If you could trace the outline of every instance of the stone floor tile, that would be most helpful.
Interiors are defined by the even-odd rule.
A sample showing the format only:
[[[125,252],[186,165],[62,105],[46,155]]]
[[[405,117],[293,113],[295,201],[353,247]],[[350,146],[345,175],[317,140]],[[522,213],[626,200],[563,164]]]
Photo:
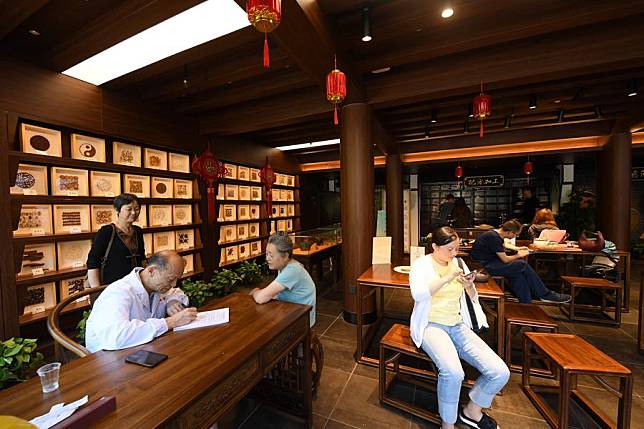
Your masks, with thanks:
[[[338,369],[348,373],[352,372],[356,364],[354,359],[355,345],[348,342],[325,336],[319,337],[324,349],[324,368],[328,367]]]
[[[352,324],[347,323],[341,316],[334,321],[334,323],[325,331],[324,336],[342,340],[344,341],[351,342],[355,344],[356,340],[356,326]]]
[[[324,298],[321,298],[316,300],[316,309],[318,314],[323,314],[329,316],[336,317],[342,313],[343,307],[343,303],[340,301],[332,300]]]
[[[316,315],[316,322],[313,328],[318,336],[321,336],[331,325],[337,317],[330,316],[322,314],[318,312]]]
[[[347,383],[351,375],[351,373],[339,370],[325,365],[318,390],[313,402],[313,412],[325,418],[329,417],[343,389]]]

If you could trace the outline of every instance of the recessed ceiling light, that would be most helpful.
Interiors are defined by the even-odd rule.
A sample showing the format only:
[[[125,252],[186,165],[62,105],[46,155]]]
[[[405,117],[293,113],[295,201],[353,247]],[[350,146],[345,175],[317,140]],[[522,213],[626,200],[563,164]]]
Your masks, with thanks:
[[[309,148],[313,147],[326,146],[340,144],[340,138],[336,139],[328,140],[314,142],[283,146],[276,147],[276,149],[283,151],[295,150]]]
[[[454,15],[454,11],[451,7],[448,7],[444,8],[441,14],[442,18],[446,18],[445,19],[449,18]]]
[[[638,94],[637,81],[635,78],[628,80],[627,87],[627,93],[629,97],[633,97],[637,95]]]
[[[554,103],[558,104],[562,101],[558,99],[557,99],[553,101],[555,102]]]
[[[529,97],[529,109],[533,109],[532,110],[537,108],[537,95],[535,94],[531,94]]]
[[[32,29],[28,31],[29,33],[30,34],[34,36],[40,36],[41,34],[37,30],[33,29]]]
[[[170,18],[131,37],[99,53],[64,71],[63,74],[94,84],[99,85],[163,59],[196,46],[233,32],[250,25],[245,12],[234,0],[208,0]]]
[[[362,41],[368,42],[372,40],[371,32],[370,13],[370,8],[366,5],[362,10]]]
[[[391,68],[389,67],[386,67],[377,69],[371,71],[372,74],[378,74],[387,72],[391,70]]]

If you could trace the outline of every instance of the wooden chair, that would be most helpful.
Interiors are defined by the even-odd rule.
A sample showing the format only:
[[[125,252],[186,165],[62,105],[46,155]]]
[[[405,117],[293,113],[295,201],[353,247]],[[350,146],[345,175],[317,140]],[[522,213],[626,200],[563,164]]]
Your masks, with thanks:
[[[90,354],[89,350],[65,334],[60,327],[60,316],[66,307],[80,298],[91,295],[92,301],[108,286],[102,286],[94,288],[88,289],[63,299],[51,312],[47,320],[47,329],[55,343],[55,352],[56,358],[65,361],[70,359],[64,359],[64,350],[67,350],[78,357],[84,357]]]

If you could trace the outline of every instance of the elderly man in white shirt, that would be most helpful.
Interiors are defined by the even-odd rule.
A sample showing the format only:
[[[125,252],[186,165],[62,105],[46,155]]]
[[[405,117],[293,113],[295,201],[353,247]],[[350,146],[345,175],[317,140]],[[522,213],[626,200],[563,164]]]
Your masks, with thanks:
[[[147,268],[136,267],[130,274],[108,286],[101,294],[94,304],[86,325],[86,346],[89,351],[94,352],[100,350],[118,350],[146,343],[176,327],[184,325],[194,320],[197,313],[196,308],[185,308],[188,304],[188,299],[180,289],[174,287],[184,271],[185,261],[176,251],[164,251],[154,255],[149,259]]]

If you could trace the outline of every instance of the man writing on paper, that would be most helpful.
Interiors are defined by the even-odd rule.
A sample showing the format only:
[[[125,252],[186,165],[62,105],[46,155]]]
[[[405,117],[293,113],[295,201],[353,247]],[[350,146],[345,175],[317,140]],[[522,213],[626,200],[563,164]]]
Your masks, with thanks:
[[[86,324],[86,348],[92,352],[100,350],[118,350],[146,343],[174,328],[189,323],[196,318],[197,312],[195,308],[184,308],[188,303],[188,299],[181,290],[174,287],[184,271],[185,261],[176,251],[162,251],[149,258],[147,268],[136,267],[127,276],[109,285],[101,294],[95,303]]]

